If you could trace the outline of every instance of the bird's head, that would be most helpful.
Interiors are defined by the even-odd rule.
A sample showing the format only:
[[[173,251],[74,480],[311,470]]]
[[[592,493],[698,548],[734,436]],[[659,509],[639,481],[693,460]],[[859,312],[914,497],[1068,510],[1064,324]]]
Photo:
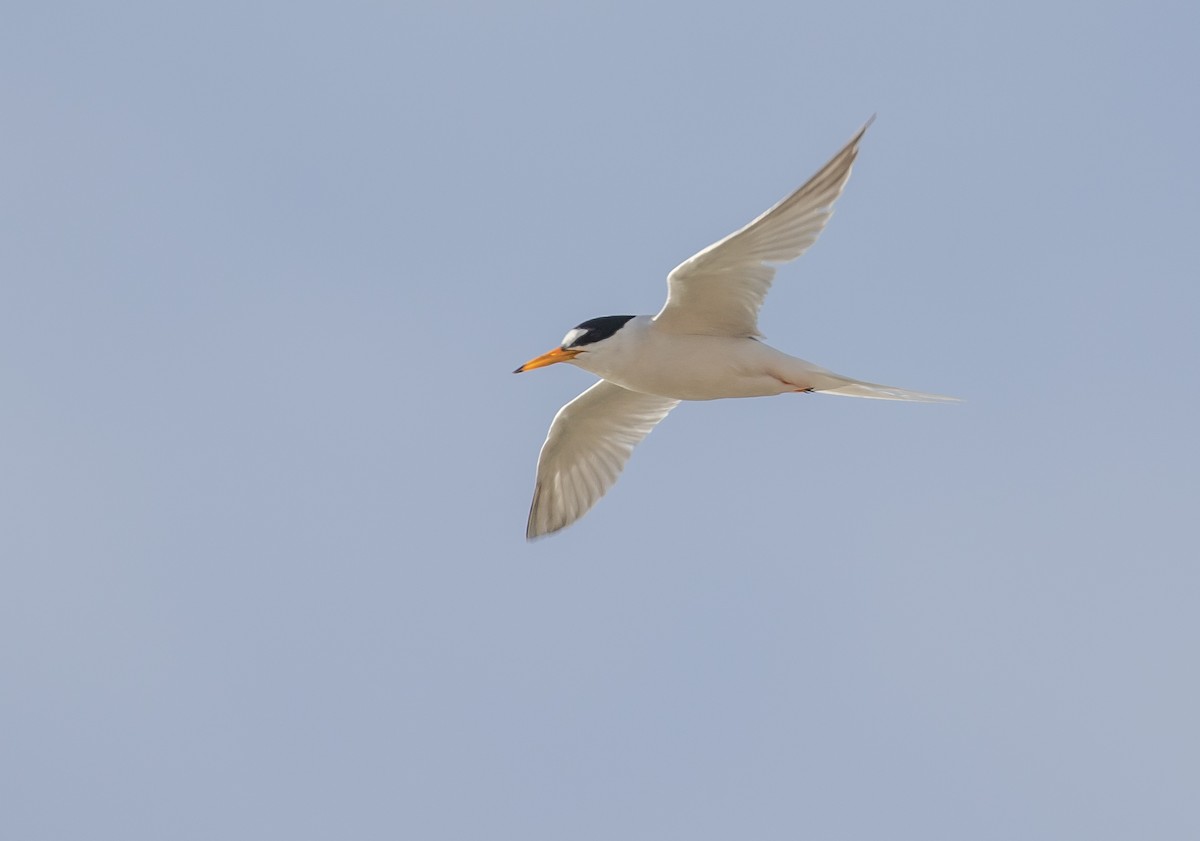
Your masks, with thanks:
[[[577,325],[566,334],[559,346],[525,363],[513,372],[519,373],[561,362],[569,362],[581,355],[601,350],[607,340],[611,340],[634,316],[628,315],[596,317]]]

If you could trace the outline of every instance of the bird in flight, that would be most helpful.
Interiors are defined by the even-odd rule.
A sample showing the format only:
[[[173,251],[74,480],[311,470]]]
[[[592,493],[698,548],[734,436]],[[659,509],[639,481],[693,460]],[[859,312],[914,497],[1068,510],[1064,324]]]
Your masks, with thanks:
[[[580,519],[615,482],[636,445],[680,402],[814,392],[890,400],[949,403],[953,399],[848,378],[777,350],[760,341],[756,317],[772,282],[776,265],[798,258],[816,241],[849,177],[869,120],[829,162],[802,186],[742,228],[693,255],[669,273],[667,301],[657,315],[617,315],[588,319],[567,332],[559,346],[521,365],[514,374],[566,361],[602,378],[557,412],[540,453],[526,535],[531,540],[560,530]]]

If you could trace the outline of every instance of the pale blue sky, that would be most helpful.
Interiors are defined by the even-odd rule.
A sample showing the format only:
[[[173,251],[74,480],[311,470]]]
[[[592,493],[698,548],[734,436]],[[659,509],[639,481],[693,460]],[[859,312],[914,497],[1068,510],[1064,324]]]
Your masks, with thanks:
[[[15,3],[0,25],[0,555],[0,838],[29,839],[1016,839],[1200,838],[1200,582],[1195,521],[1200,493],[1196,230],[1200,217],[1200,13],[1194,3],[571,4],[335,3]],[[967,398],[961,406],[908,405],[807,396],[683,405],[644,443],[615,489],[575,528],[530,546],[522,537],[537,452],[554,411],[592,381],[567,365],[515,377],[508,372],[587,317],[657,310],[667,270],[795,188],[877,112],[840,208],[818,245],[780,273],[761,322],[774,346],[853,376]]]

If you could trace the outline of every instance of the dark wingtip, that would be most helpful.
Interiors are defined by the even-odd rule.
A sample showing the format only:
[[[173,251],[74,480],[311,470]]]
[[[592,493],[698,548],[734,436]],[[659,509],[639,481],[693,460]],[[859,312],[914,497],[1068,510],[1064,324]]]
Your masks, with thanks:
[[[863,137],[875,120],[877,115],[876,114],[872,114],[856,133],[850,143],[856,143]]]

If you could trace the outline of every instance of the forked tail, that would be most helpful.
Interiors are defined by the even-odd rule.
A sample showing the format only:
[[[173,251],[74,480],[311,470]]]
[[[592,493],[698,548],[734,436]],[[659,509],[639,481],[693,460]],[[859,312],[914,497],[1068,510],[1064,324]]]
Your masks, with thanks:
[[[821,380],[829,380],[828,386],[823,384],[814,386],[814,391],[827,394],[863,398],[932,403],[948,403],[959,402],[959,398],[945,396],[915,391],[884,385],[855,380],[823,371]]]

